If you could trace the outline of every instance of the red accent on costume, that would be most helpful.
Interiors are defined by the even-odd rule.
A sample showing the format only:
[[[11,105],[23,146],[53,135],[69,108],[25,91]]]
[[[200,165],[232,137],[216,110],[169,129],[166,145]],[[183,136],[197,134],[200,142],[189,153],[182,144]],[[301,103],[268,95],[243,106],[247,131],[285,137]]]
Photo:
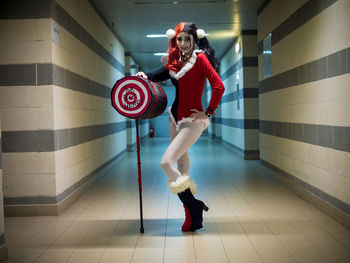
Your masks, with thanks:
[[[189,231],[192,224],[192,219],[189,211],[185,205],[183,205],[183,206],[185,210],[185,219],[184,223],[182,227],[182,231],[184,232],[188,232]]]
[[[191,109],[195,109],[203,111],[202,104],[202,94],[204,89],[206,77],[208,79],[210,84],[212,88],[212,93],[209,108],[213,110],[213,111],[217,108],[225,89],[223,84],[219,76],[210,63],[205,54],[199,53],[197,56],[196,61],[194,65],[190,70],[185,73],[185,75],[178,79],[179,93],[177,113],[178,121],[179,121],[183,118],[189,117],[192,113]]]

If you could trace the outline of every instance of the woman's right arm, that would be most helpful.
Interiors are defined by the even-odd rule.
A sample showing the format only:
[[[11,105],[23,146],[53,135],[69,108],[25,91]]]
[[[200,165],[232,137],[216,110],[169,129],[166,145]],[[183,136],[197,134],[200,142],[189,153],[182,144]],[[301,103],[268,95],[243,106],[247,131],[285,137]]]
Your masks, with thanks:
[[[148,79],[154,82],[158,82],[166,80],[170,78],[169,71],[167,68],[163,67],[159,69],[152,72],[146,74],[143,72],[139,72],[135,75],[146,79]]]

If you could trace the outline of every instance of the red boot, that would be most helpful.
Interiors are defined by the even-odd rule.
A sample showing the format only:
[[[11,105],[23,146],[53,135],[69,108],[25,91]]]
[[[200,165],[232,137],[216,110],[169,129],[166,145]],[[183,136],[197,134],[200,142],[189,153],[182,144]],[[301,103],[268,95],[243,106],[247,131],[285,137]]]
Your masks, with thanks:
[[[182,227],[182,231],[184,232],[188,232],[189,231],[192,224],[192,219],[190,214],[188,210],[184,204],[183,206],[185,210],[185,221]]]

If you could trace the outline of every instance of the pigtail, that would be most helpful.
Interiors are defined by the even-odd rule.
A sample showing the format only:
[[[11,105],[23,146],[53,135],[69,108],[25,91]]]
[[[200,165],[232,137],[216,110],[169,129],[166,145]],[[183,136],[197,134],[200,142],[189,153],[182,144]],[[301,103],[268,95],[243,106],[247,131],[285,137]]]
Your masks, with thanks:
[[[197,43],[198,47],[203,50],[205,55],[206,55],[209,61],[217,73],[218,71],[219,73],[219,64],[216,58],[215,57],[215,53],[214,49],[210,46],[208,41],[206,37],[202,37],[204,38],[199,39]]]

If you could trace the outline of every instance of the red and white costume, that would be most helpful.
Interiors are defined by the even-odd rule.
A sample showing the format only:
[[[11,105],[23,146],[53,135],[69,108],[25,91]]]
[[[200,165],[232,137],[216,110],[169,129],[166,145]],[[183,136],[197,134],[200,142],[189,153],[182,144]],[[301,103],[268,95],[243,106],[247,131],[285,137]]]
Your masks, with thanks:
[[[206,77],[208,79],[212,89],[211,99],[207,111],[212,114],[217,108],[225,89],[223,84],[219,76],[212,66],[204,53],[200,50],[195,50],[191,57],[179,72],[170,71],[164,67],[156,71],[147,74],[148,79],[157,82],[162,81],[170,78],[176,89],[176,97],[171,108],[171,117],[175,122],[178,129],[180,124],[188,121],[192,122],[193,118],[189,117],[193,113],[190,109],[195,109],[199,111],[203,111],[202,102],[202,94],[204,89]],[[197,120],[196,122],[201,121],[206,122],[206,128],[209,124],[209,119]]]
[[[161,163],[161,167],[169,179],[168,185],[173,193],[178,193],[183,191],[189,187],[193,193],[196,187],[194,183],[189,180],[189,172],[190,162],[188,153],[188,149],[196,142],[202,133],[209,125],[209,118],[205,119],[198,119],[193,122],[194,118],[189,116],[193,113],[190,109],[195,109],[199,111],[203,111],[202,102],[202,95],[207,77],[212,88],[212,93],[210,103],[206,111],[212,114],[217,107],[225,89],[220,77],[214,69],[204,53],[200,50],[196,50],[192,53],[191,57],[178,72],[170,71],[165,67],[153,72],[147,74],[148,79],[155,82],[162,81],[171,78],[172,83],[176,88],[176,96],[171,109],[169,123],[169,127],[171,143],[163,156]],[[177,167],[174,166],[177,161]]]

